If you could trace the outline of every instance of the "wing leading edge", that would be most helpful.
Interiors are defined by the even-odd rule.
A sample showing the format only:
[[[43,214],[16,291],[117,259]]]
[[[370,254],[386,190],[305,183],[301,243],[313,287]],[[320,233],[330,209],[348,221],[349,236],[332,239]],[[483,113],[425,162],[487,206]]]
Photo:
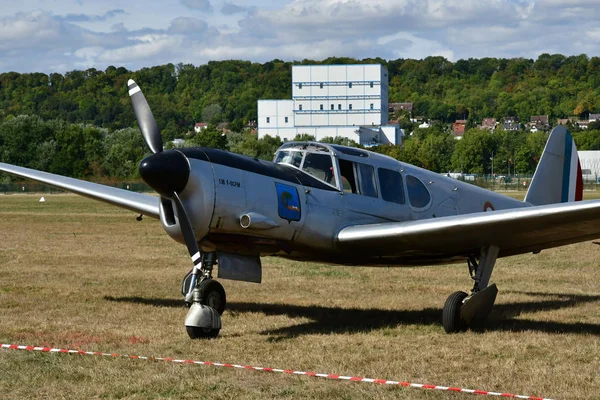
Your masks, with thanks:
[[[500,257],[542,250],[548,248],[589,240],[600,237],[600,200],[592,200],[515,209],[413,221],[351,226],[342,229],[337,235],[337,245],[340,250],[354,253],[365,252],[384,258],[411,257],[452,257],[478,254],[482,247],[496,244],[500,249]]]
[[[98,200],[120,207],[125,208],[144,215],[155,218],[159,218],[159,199],[155,196],[143,194],[99,184],[40,171],[8,164],[4,163],[0,163],[0,171],[12,174],[46,184],[93,199]]]

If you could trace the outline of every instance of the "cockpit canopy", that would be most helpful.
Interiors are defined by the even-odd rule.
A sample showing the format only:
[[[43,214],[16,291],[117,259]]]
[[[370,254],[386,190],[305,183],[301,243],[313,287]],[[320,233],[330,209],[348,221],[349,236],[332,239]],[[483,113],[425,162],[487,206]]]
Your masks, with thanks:
[[[284,164],[292,166],[301,170],[326,183],[334,187],[339,189],[337,182],[333,159],[333,155],[327,147],[316,144],[306,144],[302,146],[283,147],[278,150],[275,157],[274,162],[278,164]]]
[[[395,166],[388,161],[384,162],[374,160],[367,151],[360,149],[334,145],[311,142],[289,142],[280,147],[275,155],[274,162],[278,164],[283,164],[300,170],[312,176],[322,182],[342,192],[372,198],[379,198],[386,202],[400,204],[408,204],[414,211],[422,211],[428,209],[431,204],[431,195],[425,184],[414,173],[401,171],[399,164]]]

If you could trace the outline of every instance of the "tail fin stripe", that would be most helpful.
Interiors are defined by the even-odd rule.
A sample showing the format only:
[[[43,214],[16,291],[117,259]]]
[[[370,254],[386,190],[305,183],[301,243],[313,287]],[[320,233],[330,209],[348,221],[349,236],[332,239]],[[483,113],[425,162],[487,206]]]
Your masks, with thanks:
[[[580,162],[578,158],[577,173],[577,181],[575,195],[575,201],[582,201],[583,189],[583,185],[582,172]]]
[[[572,139],[570,134],[565,135],[565,140],[564,161],[563,166],[562,185],[561,202],[568,202],[569,200],[571,171],[572,149]]]

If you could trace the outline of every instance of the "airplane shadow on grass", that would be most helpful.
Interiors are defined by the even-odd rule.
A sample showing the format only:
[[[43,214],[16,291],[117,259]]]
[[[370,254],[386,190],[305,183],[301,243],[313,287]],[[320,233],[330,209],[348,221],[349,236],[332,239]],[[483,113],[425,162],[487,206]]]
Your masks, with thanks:
[[[263,331],[263,334],[278,335],[284,338],[310,334],[337,333],[355,333],[394,327],[402,325],[441,325],[441,308],[427,308],[420,310],[347,309],[338,307],[316,306],[302,306],[286,304],[275,304],[240,302],[229,302],[226,311],[238,313],[254,312],[269,315],[285,315],[290,318],[309,318],[311,322],[270,330]],[[557,299],[526,302],[496,304],[490,316],[481,327],[474,327],[474,331],[482,332],[489,331],[534,331],[550,333],[571,333],[600,335],[600,324],[577,322],[541,321],[517,319],[521,314],[575,307],[587,303],[600,302],[600,295],[586,295],[522,292],[511,292],[536,297],[556,297]],[[148,305],[159,307],[183,307],[183,300],[131,297],[118,297],[106,296],[105,300],[116,302],[124,302]]]

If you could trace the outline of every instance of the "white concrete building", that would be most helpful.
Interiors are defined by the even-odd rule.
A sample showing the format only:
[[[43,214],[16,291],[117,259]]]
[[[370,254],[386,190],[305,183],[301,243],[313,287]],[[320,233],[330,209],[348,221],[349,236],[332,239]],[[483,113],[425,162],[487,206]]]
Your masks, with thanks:
[[[402,132],[397,125],[386,125],[388,120],[388,70],[380,64],[374,65],[296,65],[292,67],[292,100],[258,100],[258,138],[268,135],[281,137],[285,141],[293,139],[297,134],[309,134],[320,140],[325,137],[345,137],[365,145],[384,144],[400,144]]]
[[[600,151],[578,151],[578,155],[580,160],[580,164],[584,181],[590,181],[599,182],[600,176]]]

